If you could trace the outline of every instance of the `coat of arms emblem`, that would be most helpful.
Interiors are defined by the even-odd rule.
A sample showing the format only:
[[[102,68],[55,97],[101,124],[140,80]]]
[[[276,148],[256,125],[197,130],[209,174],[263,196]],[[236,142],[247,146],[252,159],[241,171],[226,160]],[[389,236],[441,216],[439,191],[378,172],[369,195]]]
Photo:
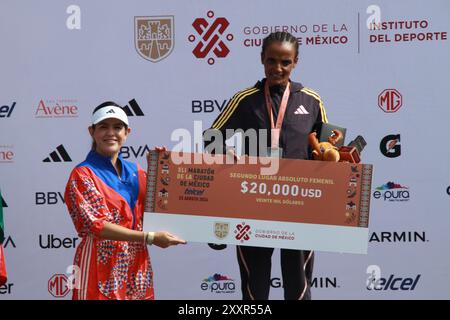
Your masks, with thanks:
[[[135,17],[135,47],[140,56],[147,60],[154,62],[158,62],[168,56],[172,52],[174,45],[174,16],[158,16],[156,17]]]
[[[229,223],[219,222],[215,222],[214,227],[214,232],[215,236],[219,239],[223,239],[228,236],[229,230]]]

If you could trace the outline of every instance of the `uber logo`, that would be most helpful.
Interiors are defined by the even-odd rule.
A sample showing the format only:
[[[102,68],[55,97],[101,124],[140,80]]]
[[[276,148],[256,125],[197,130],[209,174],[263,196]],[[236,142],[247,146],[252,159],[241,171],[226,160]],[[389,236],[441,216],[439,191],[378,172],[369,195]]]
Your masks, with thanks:
[[[64,238],[59,238],[57,237],[53,234],[48,234],[46,237],[41,234],[39,236],[39,246],[43,249],[58,249],[62,247],[65,248],[74,248],[76,247],[76,243],[78,239],[77,237],[69,238],[70,237]]]
[[[61,203],[65,204],[64,197],[62,193],[60,192],[36,192],[35,195],[35,204],[38,205],[53,205]]]
[[[0,295],[9,294],[11,294],[12,287],[15,285],[12,283],[5,283],[7,284],[0,285]]]

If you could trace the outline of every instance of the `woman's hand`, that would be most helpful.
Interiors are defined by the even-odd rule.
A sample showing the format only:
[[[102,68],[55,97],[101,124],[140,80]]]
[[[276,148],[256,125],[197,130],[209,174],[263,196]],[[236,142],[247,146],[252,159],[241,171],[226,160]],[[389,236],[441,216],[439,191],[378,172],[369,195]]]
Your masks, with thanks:
[[[170,246],[181,244],[185,244],[187,243],[185,240],[181,239],[174,235],[166,231],[156,231],[154,235],[153,244],[157,246],[162,248],[166,248]]]

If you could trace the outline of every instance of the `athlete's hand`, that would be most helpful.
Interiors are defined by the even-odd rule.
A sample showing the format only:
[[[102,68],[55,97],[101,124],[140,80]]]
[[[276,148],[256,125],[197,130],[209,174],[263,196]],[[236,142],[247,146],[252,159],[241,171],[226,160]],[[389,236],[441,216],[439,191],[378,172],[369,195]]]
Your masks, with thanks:
[[[174,235],[166,231],[156,231],[154,235],[153,244],[157,246],[162,248],[166,248],[170,246],[181,244],[185,244],[187,243],[185,240],[181,239]]]
[[[235,162],[236,160],[236,162],[240,160],[240,156],[236,154],[236,152],[234,148],[227,148],[226,153],[227,156],[232,157]]]

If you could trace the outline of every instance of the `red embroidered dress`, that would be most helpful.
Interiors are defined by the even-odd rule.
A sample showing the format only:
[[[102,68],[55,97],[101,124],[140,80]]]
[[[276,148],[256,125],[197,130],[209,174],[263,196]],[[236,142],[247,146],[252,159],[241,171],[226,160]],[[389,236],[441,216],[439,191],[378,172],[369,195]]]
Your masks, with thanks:
[[[153,275],[147,247],[143,242],[135,242],[104,240],[99,237],[105,221],[135,230],[142,231],[146,178],[146,173],[138,165],[124,160],[119,156],[117,161],[122,165],[121,177],[119,177],[109,158],[102,156],[92,150],[84,162],[78,165],[71,173],[65,192],[65,201],[78,234],[82,239],[76,250],[74,265],[79,267],[76,287],[73,291],[73,299],[154,299],[153,280]]]

